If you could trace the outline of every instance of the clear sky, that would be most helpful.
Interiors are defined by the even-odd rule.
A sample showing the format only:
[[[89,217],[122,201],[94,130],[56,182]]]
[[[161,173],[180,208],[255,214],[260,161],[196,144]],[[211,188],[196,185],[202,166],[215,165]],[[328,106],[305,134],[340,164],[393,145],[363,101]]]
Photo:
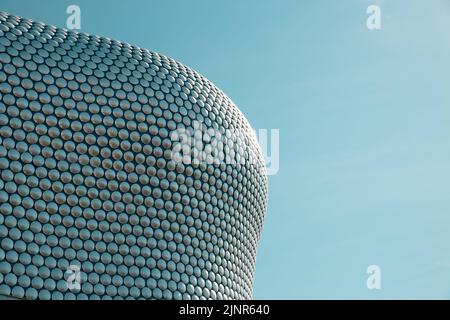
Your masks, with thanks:
[[[0,10],[63,27],[66,22],[66,7],[70,4],[80,5],[82,14],[82,31],[123,41],[160,52],[179,60],[209,78],[237,104],[255,128],[280,128],[280,172],[270,178],[269,206],[258,254],[254,293],[256,299],[349,298],[369,299],[390,298],[450,298],[450,0],[314,0],[213,0],[169,1],[15,0],[0,0]],[[381,267],[382,290],[368,290],[366,269],[370,264]],[[366,8],[372,4],[380,5],[382,30],[368,30]]]

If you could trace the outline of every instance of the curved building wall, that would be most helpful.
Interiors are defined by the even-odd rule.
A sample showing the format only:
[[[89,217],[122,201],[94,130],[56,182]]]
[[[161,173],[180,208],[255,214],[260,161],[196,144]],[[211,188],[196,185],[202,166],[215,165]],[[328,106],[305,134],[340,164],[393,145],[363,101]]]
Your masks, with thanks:
[[[72,32],[0,12],[0,295],[26,299],[251,299],[257,247],[266,209],[267,183],[263,160],[254,134],[244,116],[227,96],[201,75],[168,57],[124,43],[91,35]]]

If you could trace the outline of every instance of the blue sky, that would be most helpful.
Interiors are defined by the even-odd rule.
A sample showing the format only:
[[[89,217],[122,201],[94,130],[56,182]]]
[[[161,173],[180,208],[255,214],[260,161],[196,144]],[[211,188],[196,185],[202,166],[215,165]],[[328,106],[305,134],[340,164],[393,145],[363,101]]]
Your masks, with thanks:
[[[448,194],[450,177],[450,81],[450,1],[446,0],[345,0],[341,1],[265,0],[227,1],[223,0],[161,1],[42,1],[0,0],[0,10],[63,27],[67,18],[66,7],[74,2],[82,9],[82,31],[112,38],[164,53],[202,73],[224,91],[241,109],[255,128],[280,128],[280,172],[270,178],[269,206],[258,254],[254,294],[256,299],[311,299],[450,298],[450,198]],[[366,9],[371,3],[381,6],[382,30],[371,31],[366,28]],[[382,290],[366,289],[366,267],[373,264],[381,266]]]

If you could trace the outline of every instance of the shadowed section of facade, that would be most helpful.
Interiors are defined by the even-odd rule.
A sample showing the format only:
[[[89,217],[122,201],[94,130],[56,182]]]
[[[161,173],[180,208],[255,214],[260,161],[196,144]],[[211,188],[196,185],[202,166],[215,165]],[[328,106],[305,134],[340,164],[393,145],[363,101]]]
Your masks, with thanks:
[[[201,75],[168,57],[121,42],[58,28],[0,12],[0,295],[24,299],[251,299],[257,248],[266,209],[267,185],[263,159],[253,131],[244,116],[227,96]],[[220,132],[226,154],[233,154],[234,162],[214,161],[221,157],[213,151],[201,161],[178,161],[173,158],[171,133],[181,129],[195,134],[199,128],[204,132]],[[199,155],[201,146],[211,143],[211,137],[206,134],[196,137],[201,143],[192,145],[192,155]]]

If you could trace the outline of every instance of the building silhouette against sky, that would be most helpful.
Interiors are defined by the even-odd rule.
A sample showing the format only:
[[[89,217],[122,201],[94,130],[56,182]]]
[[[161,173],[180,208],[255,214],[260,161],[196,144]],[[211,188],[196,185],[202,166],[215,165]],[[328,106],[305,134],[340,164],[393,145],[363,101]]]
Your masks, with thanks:
[[[266,210],[267,184],[263,159],[254,134],[247,120],[230,99],[207,79],[185,66],[165,56],[124,43],[83,33],[76,33],[0,12],[0,296],[25,299],[251,299],[257,247]]]

